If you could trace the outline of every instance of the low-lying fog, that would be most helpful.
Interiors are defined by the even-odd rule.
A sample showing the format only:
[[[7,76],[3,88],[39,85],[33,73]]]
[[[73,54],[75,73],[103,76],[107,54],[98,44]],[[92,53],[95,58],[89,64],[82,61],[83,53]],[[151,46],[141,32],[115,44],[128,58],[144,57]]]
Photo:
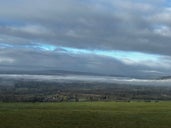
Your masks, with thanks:
[[[110,83],[126,84],[135,85],[168,85],[166,86],[171,85],[171,79],[160,80],[156,80],[148,79],[150,80],[140,79],[136,79],[121,77],[103,76],[97,76],[79,75],[30,75],[24,74],[26,75],[10,74],[0,74],[0,79],[7,80],[29,80],[38,81],[55,82],[73,82],[71,81],[78,82],[84,81],[82,82],[93,82]]]

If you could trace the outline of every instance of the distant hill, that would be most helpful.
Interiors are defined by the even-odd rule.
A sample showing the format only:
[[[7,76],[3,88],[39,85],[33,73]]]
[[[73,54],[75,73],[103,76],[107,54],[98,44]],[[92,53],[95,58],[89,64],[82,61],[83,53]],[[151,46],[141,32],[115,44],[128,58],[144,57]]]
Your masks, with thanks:
[[[118,77],[130,78],[141,79],[155,79],[158,77],[154,76],[142,76],[140,75],[141,76],[136,75],[138,76],[133,75],[127,76],[127,75],[111,74],[107,74],[88,72],[75,71],[59,70],[10,70],[8,71],[4,70],[0,70],[0,74],[16,74],[23,75],[21,74],[34,75],[81,75],[96,76],[103,76]]]
[[[22,74],[37,75],[65,75],[69,74],[82,75],[88,75],[103,76],[107,76],[104,74],[96,73],[86,72],[72,71],[58,70],[44,70],[30,71],[18,71],[12,70],[14,71],[9,70],[11,71],[0,71],[0,74]]]
[[[46,70],[40,69],[36,69],[38,70],[0,70],[0,74],[16,74],[23,75],[21,74],[34,75],[80,75],[97,76],[102,76],[119,77],[129,78],[142,79],[155,79],[159,80],[166,79],[171,79],[171,76],[161,76],[153,74],[154,75],[140,75],[142,74],[138,75],[137,74],[131,75],[129,75],[129,76],[125,74],[126,75],[120,74],[114,74],[116,73],[110,74],[101,73],[87,72],[80,71],[64,70],[52,70],[44,69]]]
[[[171,76],[164,76],[158,79],[163,80],[171,79]]]

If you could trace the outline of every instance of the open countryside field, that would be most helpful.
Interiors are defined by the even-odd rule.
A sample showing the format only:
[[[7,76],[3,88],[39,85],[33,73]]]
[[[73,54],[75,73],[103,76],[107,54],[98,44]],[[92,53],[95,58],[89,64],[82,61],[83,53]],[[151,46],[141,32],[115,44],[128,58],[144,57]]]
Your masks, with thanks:
[[[152,102],[66,102],[64,103],[0,103],[0,128],[171,128],[171,102],[156,102],[158,103]]]

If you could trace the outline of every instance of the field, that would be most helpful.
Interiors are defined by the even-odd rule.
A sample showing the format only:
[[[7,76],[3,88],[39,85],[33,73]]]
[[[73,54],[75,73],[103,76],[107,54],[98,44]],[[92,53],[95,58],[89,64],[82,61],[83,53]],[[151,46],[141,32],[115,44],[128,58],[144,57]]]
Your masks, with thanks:
[[[0,128],[171,128],[171,102],[112,102],[64,102],[62,103],[0,103]]]

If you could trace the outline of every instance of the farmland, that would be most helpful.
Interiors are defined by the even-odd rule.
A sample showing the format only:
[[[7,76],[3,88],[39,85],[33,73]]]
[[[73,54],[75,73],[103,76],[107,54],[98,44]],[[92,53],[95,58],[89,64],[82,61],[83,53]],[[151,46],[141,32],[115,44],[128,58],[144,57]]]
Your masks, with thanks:
[[[166,101],[154,102],[144,102],[132,101],[130,102],[72,102],[50,103],[0,103],[0,128],[169,128],[171,125],[171,102]]]

